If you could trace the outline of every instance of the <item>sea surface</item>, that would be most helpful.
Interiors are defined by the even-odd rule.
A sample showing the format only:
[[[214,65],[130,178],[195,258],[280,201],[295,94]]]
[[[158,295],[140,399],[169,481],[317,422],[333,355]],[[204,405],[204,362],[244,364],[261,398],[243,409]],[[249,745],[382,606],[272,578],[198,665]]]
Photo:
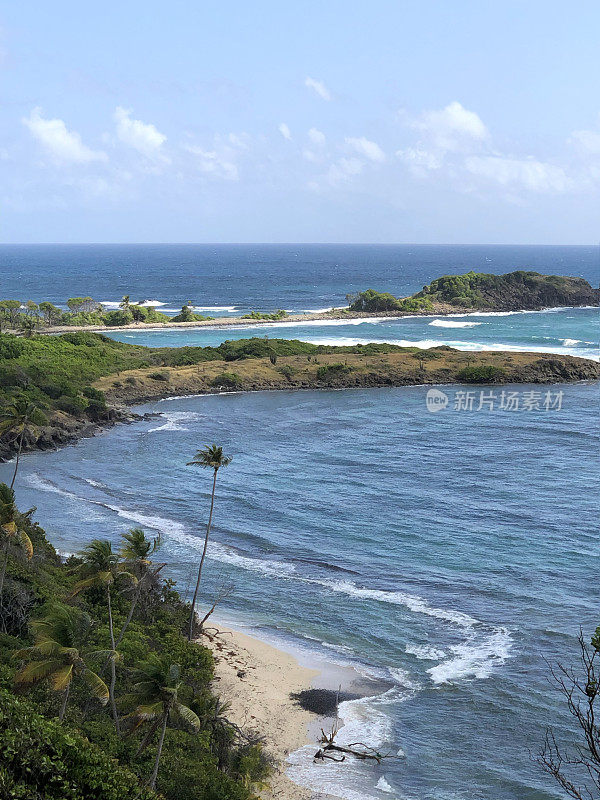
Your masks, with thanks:
[[[265,637],[354,668],[384,686],[377,697],[342,703],[343,738],[366,741],[393,756],[380,766],[339,764],[313,767],[305,750],[290,756],[294,779],[349,800],[546,800],[564,796],[534,761],[549,723],[561,740],[573,737],[573,727],[561,697],[549,681],[549,663],[576,663],[579,627],[589,635],[599,622],[600,592],[597,581],[599,468],[598,384],[582,383],[560,387],[513,386],[520,399],[519,410],[500,409],[500,391],[478,411],[480,388],[474,388],[473,411],[456,410],[465,387],[447,386],[448,408],[434,414],[426,409],[426,387],[211,395],[171,399],[138,407],[161,416],[111,430],[57,452],[26,455],[17,482],[19,506],[37,506],[36,516],[61,552],[74,552],[96,537],[117,538],[134,524],[163,534],[163,556],[183,592],[191,588],[210,500],[210,475],[185,465],[198,447],[215,441],[233,456],[232,464],[219,475],[213,537],[199,605],[202,610],[223,585],[232,586],[220,613]],[[86,293],[116,299],[124,291],[177,306],[196,269],[204,278],[206,304],[252,307],[318,308],[341,302],[344,291],[369,286],[407,294],[440,274],[481,268],[501,272],[518,267],[585,276],[597,286],[593,248],[252,248],[121,248],[26,248],[19,261],[16,248],[0,249],[27,278],[31,298]],[[458,342],[474,349],[506,347],[592,354],[598,337],[598,310],[569,309],[531,314],[429,318],[343,325],[261,328],[259,335],[348,341]],[[248,332],[227,330],[136,333],[137,341],[160,344],[213,343]],[[213,252],[223,260],[227,288],[220,288]],[[2,296],[19,287],[18,278],[2,277]],[[87,289],[74,280],[83,267],[88,273]],[[135,253],[149,269],[132,268]],[[0,480],[8,476],[11,465],[0,465]],[[481,323],[453,328],[451,322]],[[68,254],[70,270],[60,271]]]

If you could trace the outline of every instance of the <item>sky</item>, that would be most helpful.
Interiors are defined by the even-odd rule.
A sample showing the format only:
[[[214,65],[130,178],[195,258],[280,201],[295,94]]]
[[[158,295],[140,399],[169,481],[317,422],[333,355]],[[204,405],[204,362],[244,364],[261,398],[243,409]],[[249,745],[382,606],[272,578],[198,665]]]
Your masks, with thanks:
[[[595,0],[569,4],[561,0],[303,0],[295,3],[237,0],[133,0],[97,3],[25,1],[0,6],[0,242],[366,242],[591,244],[600,241],[600,4]]]

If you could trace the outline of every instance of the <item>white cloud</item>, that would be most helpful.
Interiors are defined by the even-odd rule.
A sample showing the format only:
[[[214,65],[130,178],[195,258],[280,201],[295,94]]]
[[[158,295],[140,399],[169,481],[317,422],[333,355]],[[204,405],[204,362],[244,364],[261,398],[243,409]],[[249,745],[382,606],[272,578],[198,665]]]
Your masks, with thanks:
[[[124,143],[135,149],[149,159],[158,159],[168,161],[167,157],[162,152],[162,147],[167,138],[153,124],[130,118],[132,111],[118,106],[114,113],[118,138]]]
[[[455,151],[470,147],[477,141],[482,142],[488,138],[489,134],[485,125],[477,113],[464,108],[460,102],[454,101],[442,109],[427,111],[411,123],[412,127],[420,131],[425,140],[438,149],[446,151]]]
[[[37,107],[31,111],[29,116],[22,119],[23,124],[27,127],[33,136],[56,161],[82,164],[97,161],[108,161],[108,156],[103,151],[95,151],[84,145],[79,134],[68,130],[64,121],[60,119],[43,119],[41,108]]]
[[[571,136],[571,142],[575,144],[578,148],[580,150],[587,154],[596,155],[600,155],[600,131],[584,130],[580,130],[578,131],[574,131]]]
[[[311,77],[306,77],[304,84],[307,87],[311,89],[321,98],[326,101],[331,101],[331,95],[328,89],[323,82],[315,79]]]
[[[422,149],[409,147],[405,149],[396,151],[396,155],[407,164],[415,172],[419,173],[423,171],[440,169],[442,165],[441,159],[433,153]]]
[[[380,163],[385,161],[385,154],[378,144],[363,137],[354,138],[348,136],[345,140],[346,144],[359,154],[371,161]]]
[[[291,141],[292,139],[291,132],[289,126],[283,122],[279,124],[278,129],[285,140]]]
[[[324,146],[326,142],[326,138],[323,132],[313,127],[308,132],[308,136],[311,142],[315,145],[320,147]]]
[[[216,150],[206,150],[197,146],[187,146],[186,149],[195,156],[195,166],[202,172],[209,175],[226,180],[235,181],[239,180],[239,172],[236,164],[226,152],[219,152]]]
[[[521,159],[497,155],[472,156],[465,159],[465,167],[470,173],[495,182],[505,187],[520,187],[533,192],[562,192],[570,188],[572,182],[562,167],[536,160],[532,158]]]
[[[336,185],[360,174],[363,170],[365,165],[364,161],[354,157],[348,158],[339,158],[339,160],[331,165],[327,174],[327,181],[332,185]]]

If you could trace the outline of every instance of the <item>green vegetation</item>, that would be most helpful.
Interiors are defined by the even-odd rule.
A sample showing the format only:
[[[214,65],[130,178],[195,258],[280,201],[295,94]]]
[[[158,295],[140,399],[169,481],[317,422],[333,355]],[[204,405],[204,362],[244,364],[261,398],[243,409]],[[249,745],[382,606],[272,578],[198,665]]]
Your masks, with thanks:
[[[288,316],[288,312],[280,308],[278,311],[271,313],[264,313],[253,311],[248,314],[243,315],[241,319],[248,319],[262,321],[277,321],[282,319]]]
[[[214,378],[211,382],[211,386],[216,387],[237,388],[243,383],[242,379],[236,372],[223,372],[214,377]]]
[[[471,272],[461,275],[440,277],[409,298],[399,299],[388,293],[382,293],[370,289],[355,295],[347,295],[350,311],[376,313],[392,312],[421,313],[435,310],[436,304],[460,308],[498,310],[522,310],[561,306],[600,305],[600,291],[591,287],[588,282],[580,278],[546,275],[530,271],[517,271],[501,275]]]
[[[183,306],[179,314],[169,319],[172,322],[200,322],[215,319],[211,317],[193,313],[191,304]]]
[[[461,275],[440,277],[414,296],[415,299],[428,299],[436,303],[442,303],[463,308],[502,310],[522,310],[565,305],[599,304],[599,291],[592,289],[588,282],[580,278],[546,275],[531,271],[517,271],[501,275],[471,272]]]
[[[458,372],[456,376],[458,380],[468,383],[493,383],[504,377],[505,373],[502,368],[491,365],[484,365],[482,366],[468,366]]]
[[[430,300],[426,298],[415,298],[399,299],[386,292],[383,293],[370,289],[355,295],[348,295],[349,307],[349,311],[362,312],[379,313],[388,312],[420,312],[432,310],[433,306]]]
[[[78,556],[71,556],[63,563],[32,516],[33,510],[23,514],[15,509],[10,488],[0,486],[0,495],[16,528],[28,538],[34,556],[29,560],[21,547],[9,546],[5,581],[0,600],[0,796],[10,798],[46,798],[50,800],[149,800],[160,797],[169,800],[251,800],[253,783],[263,780],[267,771],[259,746],[227,722],[220,701],[211,693],[212,655],[208,649],[186,640],[191,605],[182,600],[171,581],[158,578],[163,565],[151,561],[161,541],[149,539],[137,528],[124,535],[118,552],[108,542],[94,541]]]
[[[333,363],[335,364],[322,365],[317,368],[317,377],[319,381],[330,381],[335,378],[350,373],[354,369],[350,366],[342,363]]]

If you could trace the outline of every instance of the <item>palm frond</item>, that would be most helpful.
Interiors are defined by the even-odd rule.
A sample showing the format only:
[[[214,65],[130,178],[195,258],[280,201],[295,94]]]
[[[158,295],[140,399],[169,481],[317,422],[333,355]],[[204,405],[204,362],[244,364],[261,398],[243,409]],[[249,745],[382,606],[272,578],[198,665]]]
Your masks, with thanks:
[[[52,688],[56,691],[64,691],[69,685],[73,677],[73,664],[69,664],[52,673],[50,677]]]
[[[189,707],[177,702],[174,706],[174,710],[179,717],[196,732],[201,729],[201,723],[199,718]]]
[[[18,685],[29,685],[35,683],[48,677],[55,671],[59,669],[63,666],[61,662],[54,659],[50,659],[42,661],[33,661],[21,669],[15,676],[15,683]]]
[[[81,678],[85,681],[91,690],[93,695],[100,700],[102,704],[106,704],[109,698],[109,690],[105,682],[94,672],[88,668],[85,668],[81,674]]]
[[[25,552],[29,561],[33,556],[33,545],[29,536],[23,530],[19,530],[17,533],[18,540],[22,548]]]

